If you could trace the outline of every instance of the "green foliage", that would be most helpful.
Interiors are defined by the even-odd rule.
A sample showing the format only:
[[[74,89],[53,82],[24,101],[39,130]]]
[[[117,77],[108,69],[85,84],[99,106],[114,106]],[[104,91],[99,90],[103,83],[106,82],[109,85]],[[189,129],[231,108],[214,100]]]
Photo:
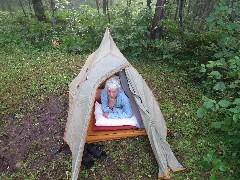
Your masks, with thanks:
[[[233,145],[232,154],[239,153],[240,141],[240,100],[239,98],[240,94],[239,90],[240,86],[240,53],[239,49],[240,45],[239,38],[239,31],[240,25],[236,15],[240,13],[240,3],[236,2],[232,4],[228,1],[222,0],[219,4],[215,5],[215,11],[207,19],[210,30],[221,33],[217,42],[214,46],[218,48],[214,54],[211,61],[201,65],[200,73],[202,72],[206,78],[204,81],[204,86],[208,92],[208,97],[204,96],[202,98],[204,102],[202,107],[198,109],[197,114],[198,117],[202,117],[210,111],[219,114],[219,120],[211,122],[211,127],[222,132],[225,141]],[[217,166],[219,171],[223,170],[221,164],[222,163],[219,159],[215,164],[213,160],[214,167]],[[205,159],[205,167],[209,167],[211,163],[208,161],[207,165]],[[216,172],[214,172],[211,177],[216,179]]]
[[[203,156],[203,160],[201,161],[200,162],[201,167],[206,171],[211,171],[211,173],[210,180],[216,180],[220,179],[219,174],[220,174],[219,171],[222,172],[226,172],[229,168],[229,167],[226,163],[222,162],[222,160],[218,158],[217,157],[215,153],[213,152],[209,152],[207,155]]]
[[[0,38],[0,47],[8,46],[14,48],[12,47],[16,46],[24,48],[31,48],[48,49],[50,48],[50,44],[52,37],[52,29],[50,24],[44,23],[39,22],[34,19],[25,17],[21,17],[18,13],[14,14],[18,17],[16,19],[12,19],[8,14],[1,13],[0,16],[3,21],[0,22],[1,23],[1,27],[0,32],[2,35]],[[12,24],[16,24],[13,27]]]
[[[217,158],[215,153],[213,152],[209,152],[207,155],[203,156],[203,160],[200,163],[200,164],[202,167],[204,169],[208,171],[212,169],[216,170],[225,171],[228,169],[228,165],[220,160],[220,159]]]

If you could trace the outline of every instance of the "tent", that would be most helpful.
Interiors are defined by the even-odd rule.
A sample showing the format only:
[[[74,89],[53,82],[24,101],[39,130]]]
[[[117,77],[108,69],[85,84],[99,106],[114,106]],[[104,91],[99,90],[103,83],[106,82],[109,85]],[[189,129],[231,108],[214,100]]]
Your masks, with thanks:
[[[166,139],[167,131],[166,124],[158,104],[152,92],[144,80],[134,67],[130,64],[117,47],[112,38],[108,29],[107,28],[99,48],[89,56],[77,77],[70,83],[69,92],[69,106],[68,117],[64,135],[64,140],[70,147],[72,154],[72,179],[77,180],[81,163],[85,142],[93,142],[142,135],[147,135],[156,158],[159,168],[159,178],[169,178],[169,170],[176,171],[184,169],[182,165],[178,161],[174,155]],[[95,132],[91,130],[92,119],[94,119],[93,109],[99,87],[105,80],[116,73],[120,74],[122,86],[127,95],[130,93],[129,98],[133,106],[133,111],[140,116],[144,129],[115,131],[111,133],[110,131],[106,132],[105,131]]]

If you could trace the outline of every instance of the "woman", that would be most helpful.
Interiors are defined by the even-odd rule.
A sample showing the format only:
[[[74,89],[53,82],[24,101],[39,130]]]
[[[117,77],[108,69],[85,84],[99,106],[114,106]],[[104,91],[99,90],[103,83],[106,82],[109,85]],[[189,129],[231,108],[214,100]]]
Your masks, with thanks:
[[[113,76],[106,81],[105,87],[102,91],[101,94],[101,98],[103,115],[105,118],[114,119],[130,118],[133,115],[131,106],[128,98],[125,94],[121,87],[120,82],[120,80],[118,76]]]

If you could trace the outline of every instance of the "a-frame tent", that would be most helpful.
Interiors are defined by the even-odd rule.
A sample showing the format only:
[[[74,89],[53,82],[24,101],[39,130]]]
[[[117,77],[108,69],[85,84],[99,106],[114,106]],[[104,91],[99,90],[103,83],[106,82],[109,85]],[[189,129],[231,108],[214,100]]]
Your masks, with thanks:
[[[158,104],[152,92],[144,80],[134,67],[130,64],[117,47],[110,34],[108,29],[107,29],[100,46],[96,51],[89,56],[77,77],[70,83],[69,94],[69,109],[67,122],[64,136],[64,140],[70,147],[72,154],[72,179],[76,180],[78,177],[80,167],[85,143],[90,142],[106,140],[147,134],[157,161],[159,168],[159,177],[165,178],[169,177],[169,170],[176,171],[184,169],[175,157],[166,139],[167,131],[166,124]],[[95,136],[91,130],[91,125],[93,117],[93,113],[95,98],[96,94],[101,83],[102,83],[112,75],[121,72],[123,72],[128,85],[128,89],[132,93],[132,98],[140,114],[145,130],[139,129],[141,130],[132,131],[125,137],[120,130],[118,136],[114,133],[105,133],[99,134],[94,137],[100,137],[100,139],[91,140],[91,136]]]

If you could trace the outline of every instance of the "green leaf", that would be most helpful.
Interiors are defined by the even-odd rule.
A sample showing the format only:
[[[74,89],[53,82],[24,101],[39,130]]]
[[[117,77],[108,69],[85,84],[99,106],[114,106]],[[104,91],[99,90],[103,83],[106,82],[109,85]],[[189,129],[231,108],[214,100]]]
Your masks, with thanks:
[[[222,57],[222,53],[220,52],[217,53],[216,54],[215,52],[214,57],[218,58]]]
[[[221,122],[213,122],[211,125],[211,127],[218,129],[221,128],[221,127],[223,123],[224,122],[219,121]]]
[[[211,68],[212,68],[217,64],[213,61],[208,61],[208,65],[207,63],[206,67]]]
[[[211,168],[211,164],[209,162],[202,160],[204,161],[200,161],[200,163],[199,163],[202,168],[206,171],[209,171]]]
[[[225,90],[226,88],[225,83],[221,81],[217,83],[213,88],[215,90]]]
[[[223,124],[229,126],[231,124],[232,120],[232,118],[231,117],[227,117],[224,121],[223,123],[225,123]]]
[[[212,175],[211,173],[210,180],[219,180],[219,178],[216,173],[215,171]]]
[[[199,108],[197,111],[197,117],[200,118],[207,114],[207,110],[204,108]]]
[[[210,99],[206,96],[202,96],[202,100],[205,101],[207,101],[212,100]]]
[[[224,24],[223,20],[221,19],[220,18],[217,22],[217,24],[222,25]]]
[[[236,124],[240,118],[240,114],[234,114],[233,116],[233,120]]]
[[[213,22],[215,18],[214,16],[211,16],[205,19],[207,20],[205,21],[209,22]]]
[[[236,98],[233,103],[233,104],[240,105],[240,98]]]
[[[200,69],[200,73],[201,72],[205,73],[207,71],[205,67],[203,67]]]
[[[220,106],[225,108],[229,106],[231,103],[230,101],[224,100],[220,100],[218,103]]]
[[[215,76],[216,79],[221,79],[222,75],[217,71],[213,71],[209,74],[212,76]]]
[[[214,22],[210,22],[209,25],[209,29],[212,30],[215,28],[215,23]]]
[[[228,109],[229,111],[235,113],[235,114],[240,113],[240,109],[239,106],[236,107]]]
[[[225,171],[227,168],[227,164],[221,161],[221,159],[216,159],[213,161],[214,167],[214,169],[222,171]]]
[[[214,152],[213,151],[209,151],[211,152],[208,152],[208,154],[204,156],[203,157],[204,160],[208,162],[212,162],[215,158],[216,160],[216,156]]]
[[[210,101],[206,102],[204,102],[203,106],[207,109],[211,109],[213,107],[213,103]]]

